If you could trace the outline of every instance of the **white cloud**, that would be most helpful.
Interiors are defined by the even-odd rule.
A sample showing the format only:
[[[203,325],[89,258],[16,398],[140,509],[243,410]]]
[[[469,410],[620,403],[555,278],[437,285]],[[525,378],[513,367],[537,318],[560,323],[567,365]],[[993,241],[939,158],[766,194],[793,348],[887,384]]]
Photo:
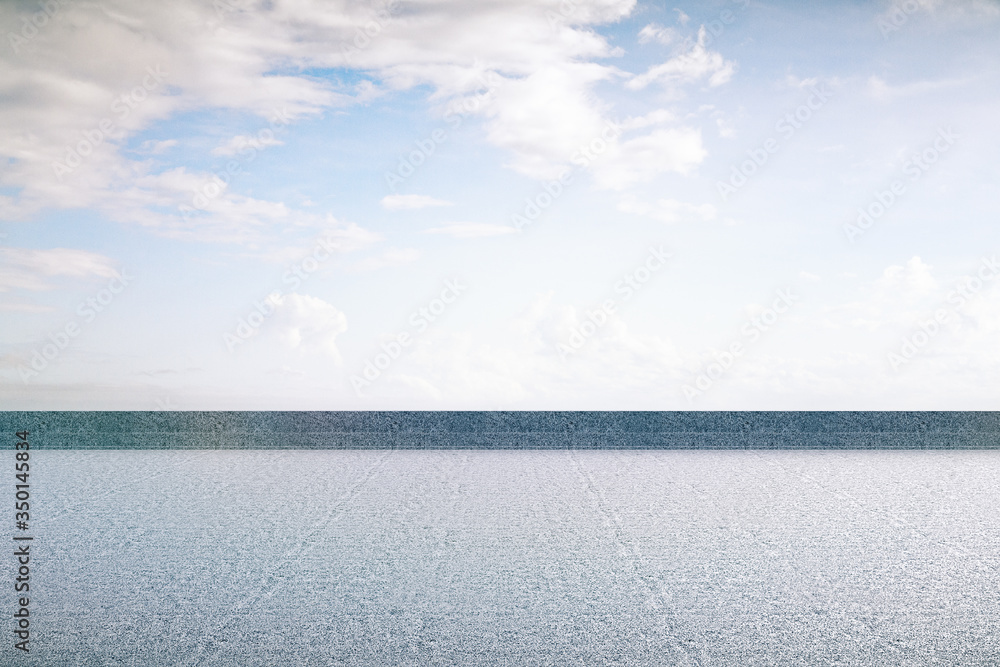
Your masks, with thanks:
[[[826,308],[824,321],[827,326],[835,328],[851,328],[870,332],[889,329],[910,324],[927,310],[944,301],[944,295],[938,282],[934,277],[930,266],[915,256],[902,265],[891,265],[885,268],[878,278],[863,286],[863,291],[859,298]]]
[[[569,343],[574,332],[579,332],[593,306],[559,303],[553,293],[539,295],[521,314],[503,326],[487,332],[457,331],[434,326],[419,338],[409,354],[394,365],[370,393],[381,401],[403,400],[408,406],[496,409],[530,406],[534,409],[936,409],[984,405],[995,392],[1000,353],[995,343],[1000,331],[1000,301],[985,292],[964,306],[913,360],[896,373],[887,362],[887,353],[898,348],[901,335],[915,331],[944,301],[944,290],[933,290],[931,268],[916,257],[902,265],[892,266],[867,285],[862,299],[831,310],[817,319],[802,311],[810,298],[793,289],[804,301],[754,343],[737,329],[719,339],[716,346],[680,348],[665,336],[639,332],[628,325],[625,307],[591,333],[575,351],[562,359],[556,346]],[[733,340],[746,343],[744,354],[692,404],[682,393]],[[768,304],[748,304],[741,317],[757,317]],[[868,323],[857,317],[882,312],[885,317]],[[814,284],[816,277],[803,272],[802,278]]]
[[[340,352],[337,345],[337,337],[347,330],[347,317],[334,306],[316,297],[293,293],[274,298],[275,310],[261,327],[260,344],[264,347],[275,347],[287,351],[294,351],[306,356],[317,355],[330,358],[338,365],[342,364]]]
[[[940,288],[932,273],[932,267],[921,260],[920,256],[914,256],[903,265],[892,265],[886,268],[876,285],[879,292],[892,294],[894,298],[900,296],[909,301],[926,297],[935,293]]]
[[[654,204],[639,201],[630,195],[621,200],[617,206],[620,211],[648,217],[665,222],[674,222],[687,218],[699,218],[706,221],[715,219],[717,211],[713,205],[709,204],[696,205],[672,199],[660,199]]]
[[[516,171],[537,179],[556,179],[575,154],[601,134],[607,124],[600,104],[596,103],[591,88],[596,82],[608,79],[614,75],[612,68],[586,63],[561,63],[542,67],[521,79],[506,81],[492,102],[484,107],[484,114],[488,116],[487,137],[490,142],[511,152],[513,156],[510,166]]]
[[[379,32],[359,49],[351,47],[360,30],[373,21],[374,10],[344,0],[267,3],[229,10],[237,5],[180,0],[169,5],[106,0],[98,13],[81,3],[68,4],[20,53],[0,49],[0,91],[8,100],[0,110],[0,157],[14,158],[0,177],[0,184],[20,193],[0,200],[0,210],[10,218],[24,218],[45,207],[96,209],[119,221],[136,223],[170,236],[243,244],[267,236],[266,226],[308,217],[279,203],[222,193],[194,220],[171,213],[183,191],[170,182],[186,179],[188,188],[198,188],[213,177],[185,172],[156,174],[154,157],[169,149],[177,139],[144,144],[145,163],[125,158],[120,148],[134,134],[184,112],[216,108],[268,118],[280,110],[292,121],[327,109],[361,103],[392,90],[428,85],[440,110],[483,89],[484,75],[499,83],[490,98],[473,112],[484,120],[487,141],[511,153],[509,167],[537,179],[555,178],[579,149],[601,135],[610,108],[593,93],[596,83],[626,79],[629,75],[599,61],[620,53],[591,26],[621,19],[633,11],[635,0],[579,0],[565,21],[552,26],[546,15],[562,10],[563,0],[526,1],[470,4],[460,0],[408,6],[380,24]],[[619,185],[643,181],[666,169],[686,173],[693,157],[690,128],[673,128],[671,133],[636,137],[618,149],[621,161],[637,155],[639,162],[605,181]],[[684,80],[706,76],[714,86],[729,76],[733,66],[699,44],[689,54],[630,82]],[[57,176],[52,168],[107,119],[112,125],[72,173]],[[343,67],[366,73],[362,83],[339,84],[299,71]],[[18,24],[19,12],[38,11],[27,1],[0,5],[0,24]],[[230,156],[252,140],[241,134],[211,152]],[[649,151],[664,151],[666,158],[655,158]]]
[[[803,89],[810,89],[816,86],[820,81],[818,77],[800,78],[792,74],[788,74],[785,78],[785,82],[789,87]]]
[[[601,156],[591,167],[595,180],[599,187],[621,190],[638,183],[647,182],[660,173],[673,171],[682,174],[689,174],[708,155],[702,143],[700,130],[681,128],[658,129],[646,135],[611,144],[606,154]]]
[[[572,406],[576,409],[595,409],[599,406],[645,406],[670,404],[680,377],[681,359],[668,339],[633,334],[622,320],[615,316],[574,353],[562,359],[556,345],[566,345],[572,335],[587,320],[586,309],[556,302],[552,293],[538,295],[516,318],[486,335],[434,327],[419,337],[409,353],[386,371],[386,377],[368,389],[371,396],[380,398],[407,397],[409,404],[432,405],[440,401],[462,407],[479,406],[504,407],[522,405],[545,406],[546,410]]]
[[[662,64],[652,67],[644,74],[633,77],[626,85],[630,90],[639,90],[654,82],[658,82],[665,85],[676,85],[694,82],[707,77],[709,85],[714,87],[726,83],[732,76],[735,71],[735,63],[725,60],[720,53],[711,51],[706,48],[707,32],[703,26],[699,31],[697,43],[687,52],[677,56]]]
[[[10,248],[0,248],[0,291],[6,291],[13,288],[38,291],[53,289],[53,285],[44,278],[59,277],[84,278],[93,277],[112,278],[119,275],[110,258],[85,250],[61,248],[48,249]]]
[[[318,248],[322,252],[318,253],[322,258],[332,246],[331,257],[323,260],[332,265],[337,257],[364,249],[382,240],[382,236],[360,227],[354,223],[340,221],[328,215],[322,226],[315,230],[310,230],[311,234],[294,244],[284,245],[265,244],[259,251],[243,252],[242,256],[265,262],[289,265],[300,262],[307,257],[314,256]]]
[[[452,206],[454,202],[438,199],[424,195],[388,195],[381,200],[381,206],[388,210],[409,210],[430,207]]]
[[[168,140],[148,140],[143,142],[140,146],[140,150],[154,155],[162,154],[179,143],[176,139],[170,139]]]
[[[264,247],[286,244],[289,232],[295,230],[314,236],[321,230],[351,229],[351,235],[369,242],[378,239],[377,235],[359,228],[356,224],[339,222],[333,216],[293,209],[280,202],[269,201],[235,193],[219,185],[213,174],[190,172],[181,167],[155,174],[138,174],[133,176],[127,185],[115,192],[106,192],[95,197],[95,204],[101,207],[108,218],[123,224],[138,224],[163,237],[211,243],[239,244],[252,251]],[[216,195],[212,197],[196,197],[196,192]]]
[[[927,309],[944,300],[944,294],[929,265],[923,262],[920,257],[915,256],[902,265],[891,265],[885,268],[878,278],[864,285],[862,294],[858,299],[828,308],[827,312],[834,316],[827,320],[837,326],[846,326],[870,331],[874,331],[910,323]]]
[[[386,267],[397,266],[414,262],[422,255],[419,250],[411,248],[389,248],[378,255],[366,258],[356,262],[348,267],[348,270],[355,272],[361,272],[378,270]]]
[[[732,121],[724,117],[720,116],[715,119],[718,132],[720,137],[725,138],[732,138],[736,136],[736,126]]]
[[[675,115],[666,109],[657,109],[642,116],[628,118],[620,124],[623,130],[629,130],[638,129],[654,125],[667,123],[675,121]]]
[[[940,91],[965,85],[972,82],[972,78],[967,78],[931,81],[927,80],[921,81],[915,81],[903,84],[895,85],[890,84],[880,77],[873,75],[867,81],[867,91],[870,96],[880,101],[887,102],[900,98],[940,92]]]
[[[678,40],[679,35],[675,28],[665,27],[653,23],[645,26],[639,33],[639,43],[643,44],[654,41],[664,45],[668,45]]]
[[[552,292],[536,296],[518,316],[486,331],[457,330],[435,325],[369,391],[378,404],[411,406],[492,409],[529,407],[540,409],[940,409],[944,402],[929,404],[926,399],[950,391],[947,406],[982,405],[1000,370],[1000,352],[994,344],[1000,332],[1000,301],[985,291],[968,303],[912,362],[896,373],[886,361],[886,354],[899,345],[899,336],[914,331],[945,303],[946,288],[934,277],[932,268],[916,256],[901,264],[888,266],[880,275],[860,286],[859,299],[811,314],[809,291],[792,288],[802,301],[757,340],[749,338],[737,327],[706,345],[681,348],[662,332],[644,333],[629,325],[631,304],[625,303],[599,327],[588,326],[590,334],[563,359],[556,346],[570,345],[575,332],[580,332],[595,304],[561,303]],[[682,386],[693,383],[732,341],[744,342],[745,353],[693,404],[683,395]],[[739,317],[758,317],[771,300],[746,305]],[[804,271],[798,275],[804,282],[816,285],[820,277]]]
[[[212,149],[211,154],[217,156],[231,156],[247,149],[251,149],[258,151],[270,146],[284,145],[284,143],[275,137],[272,131],[270,134],[246,135],[238,135],[233,137],[224,144]]]
[[[431,234],[442,234],[451,236],[455,238],[475,238],[486,237],[510,234],[516,231],[512,226],[483,223],[465,222],[467,223],[453,223],[424,230],[424,233]]]

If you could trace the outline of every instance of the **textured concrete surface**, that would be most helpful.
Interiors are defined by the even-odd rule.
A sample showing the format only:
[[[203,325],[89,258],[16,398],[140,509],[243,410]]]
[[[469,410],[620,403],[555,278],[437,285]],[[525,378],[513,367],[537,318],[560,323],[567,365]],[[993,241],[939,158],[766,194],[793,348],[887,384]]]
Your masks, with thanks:
[[[1000,452],[987,451],[43,451],[33,452],[33,508],[36,556],[32,588],[33,651],[23,665],[992,665],[1000,663],[998,599]],[[7,483],[0,490],[0,502],[12,501]]]

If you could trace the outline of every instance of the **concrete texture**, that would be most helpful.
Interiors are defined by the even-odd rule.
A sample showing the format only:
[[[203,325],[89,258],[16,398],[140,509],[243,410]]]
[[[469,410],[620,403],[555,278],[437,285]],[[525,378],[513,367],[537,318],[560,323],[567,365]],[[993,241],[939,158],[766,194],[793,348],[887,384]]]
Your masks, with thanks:
[[[33,649],[22,665],[991,665],[999,664],[1000,453],[993,451],[406,451],[36,451],[32,459],[36,562],[32,592]],[[0,487],[0,503],[12,502],[12,483]]]

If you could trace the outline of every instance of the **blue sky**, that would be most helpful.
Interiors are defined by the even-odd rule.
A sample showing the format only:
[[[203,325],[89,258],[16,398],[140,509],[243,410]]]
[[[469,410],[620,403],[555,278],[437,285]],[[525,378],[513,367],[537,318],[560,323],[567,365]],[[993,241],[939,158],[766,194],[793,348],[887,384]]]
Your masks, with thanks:
[[[17,409],[993,409],[997,383],[1000,306],[995,288],[1000,136],[996,126],[1000,3],[983,1],[827,2],[820,7],[778,2],[639,3],[613,0],[376,3],[252,1],[151,3],[54,0],[47,5],[12,2],[0,6],[0,116],[0,402]]]

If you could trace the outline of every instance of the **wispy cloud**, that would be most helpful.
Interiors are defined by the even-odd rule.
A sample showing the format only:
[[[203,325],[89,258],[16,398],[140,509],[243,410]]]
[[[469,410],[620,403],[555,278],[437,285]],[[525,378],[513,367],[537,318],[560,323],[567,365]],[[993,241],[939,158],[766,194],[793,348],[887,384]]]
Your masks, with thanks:
[[[274,146],[283,145],[283,142],[274,137],[273,134],[263,136],[239,135],[233,137],[222,145],[215,148],[211,151],[211,155],[222,156],[231,156],[235,155],[241,151],[251,148],[255,150],[260,150],[269,146]]]
[[[165,153],[171,148],[178,145],[178,141],[175,139],[171,139],[167,140],[148,140],[143,142],[140,146],[141,151],[154,155],[159,155]]]
[[[971,78],[940,80],[923,80],[894,85],[886,82],[883,78],[874,75],[868,78],[867,90],[870,95],[880,101],[891,101],[899,98],[910,97],[934,93],[968,84],[972,82]]]
[[[630,196],[621,200],[618,205],[618,210],[625,212],[647,217],[665,222],[676,222],[686,218],[690,219],[695,218],[707,221],[715,219],[717,212],[716,208],[710,204],[697,205],[672,199],[660,199],[652,204],[638,200]]]
[[[390,195],[383,198],[380,203],[382,207],[388,210],[411,210],[432,207],[453,206],[452,202],[431,197],[424,195]]]
[[[411,248],[391,248],[375,256],[362,259],[352,264],[347,266],[347,270],[353,272],[362,272],[373,271],[392,266],[398,266],[411,263],[419,259],[422,253],[419,250]]]
[[[24,289],[38,291],[53,289],[55,285],[44,279],[60,277],[81,278],[95,277],[112,278],[120,275],[110,258],[90,251],[63,248],[45,249],[11,248],[0,248],[0,291],[7,291],[11,289]]]
[[[644,44],[653,41],[657,42],[664,45],[668,45],[678,40],[680,36],[677,30],[673,28],[661,26],[654,23],[646,25],[638,34],[640,44]]]
[[[424,230],[424,234],[439,234],[451,236],[454,238],[476,238],[496,236],[510,234],[516,232],[515,228],[509,225],[497,225],[485,223],[465,222],[467,223],[453,223]]]
[[[710,86],[719,86],[729,81],[735,71],[735,63],[724,58],[720,53],[710,50],[706,47],[707,33],[704,27],[699,30],[697,42],[685,53],[679,55],[659,65],[653,66],[644,74],[633,77],[627,84],[628,89],[639,90],[655,82],[667,85],[676,85],[694,82],[707,77]]]

